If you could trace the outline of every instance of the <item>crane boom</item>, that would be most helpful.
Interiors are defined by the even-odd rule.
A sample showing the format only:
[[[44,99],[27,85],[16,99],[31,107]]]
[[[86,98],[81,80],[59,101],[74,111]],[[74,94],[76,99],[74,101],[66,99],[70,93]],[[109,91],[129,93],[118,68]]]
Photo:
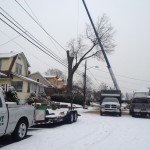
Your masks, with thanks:
[[[82,0],[83,3],[86,10],[88,16],[91,23],[96,36],[98,40],[99,45],[103,54],[105,60],[107,64],[108,69],[114,84],[114,87],[117,89],[115,90],[119,90],[119,87],[115,77],[113,71],[109,62],[107,56],[105,52],[102,44],[99,37],[94,24],[91,17],[85,2],[86,1]]]

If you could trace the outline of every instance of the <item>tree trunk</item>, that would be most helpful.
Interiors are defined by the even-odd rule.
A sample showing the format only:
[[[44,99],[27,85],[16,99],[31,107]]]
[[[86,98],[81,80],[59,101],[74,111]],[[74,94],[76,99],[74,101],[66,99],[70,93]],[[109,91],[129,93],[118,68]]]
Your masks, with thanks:
[[[73,76],[71,74],[69,77],[68,75],[67,84],[67,93],[71,93],[73,84],[72,85],[73,81]]]
[[[68,65],[68,73],[67,86],[67,91],[68,95],[72,90],[73,80],[72,65],[73,62],[74,58],[75,57],[71,57],[69,54],[69,51],[67,51],[67,55]]]

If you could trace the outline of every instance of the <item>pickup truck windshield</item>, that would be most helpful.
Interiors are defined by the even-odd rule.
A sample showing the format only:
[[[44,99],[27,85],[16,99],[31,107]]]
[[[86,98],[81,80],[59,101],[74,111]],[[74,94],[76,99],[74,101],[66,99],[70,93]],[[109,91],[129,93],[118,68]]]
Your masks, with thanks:
[[[133,99],[132,103],[150,103],[150,99],[138,98],[134,98],[136,99]]]
[[[118,99],[116,98],[105,98],[104,97],[103,102],[115,102],[119,103]]]

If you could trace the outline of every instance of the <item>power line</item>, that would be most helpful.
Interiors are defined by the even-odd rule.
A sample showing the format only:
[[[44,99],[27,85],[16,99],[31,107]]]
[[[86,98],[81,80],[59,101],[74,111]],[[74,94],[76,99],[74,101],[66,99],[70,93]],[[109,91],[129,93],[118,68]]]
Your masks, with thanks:
[[[27,2],[24,0],[24,1],[32,13],[33,15],[36,19],[38,23],[39,23],[38,25],[38,27],[40,23],[40,25],[45,29],[42,25],[33,11]],[[58,48],[57,47],[52,39],[48,36],[54,46],[61,55],[62,55]],[[31,16],[31,15],[30,14],[30,16]]]
[[[51,54],[58,59],[64,63],[61,59],[62,58],[60,58],[55,54],[48,48],[43,44],[36,38],[31,34],[21,25],[12,17],[2,8],[0,7],[2,11],[6,14],[16,23],[18,24],[16,25],[15,24],[11,21],[9,20],[11,19],[9,19],[4,15],[1,13],[1,14],[14,25],[18,28],[23,32],[34,41],[37,43],[39,44],[37,45],[39,45],[47,51],[49,52],[49,50]],[[23,29],[20,29],[17,25],[18,25]],[[23,31],[24,30],[26,31]]]
[[[41,24],[34,19],[22,5],[16,0],[15,0],[18,5],[28,14],[33,21],[37,23],[42,30],[54,41],[65,51],[67,50],[54,38],[49,34]]]
[[[118,76],[130,79],[135,80],[146,82],[150,82],[150,81],[136,78],[131,77],[117,74],[114,75]],[[109,73],[109,72],[98,69],[96,69],[96,70],[110,74]]]
[[[29,42],[39,49],[52,58],[61,64],[66,67],[66,65],[65,65],[61,62],[52,56],[48,53],[46,52],[41,48],[34,43],[22,34],[14,28],[1,18],[0,19],[0,20],[12,29],[19,34]]]
[[[15,37],[14,37],[8,41],[3,43],[3,44],[0,45],[1,46],[8,44],[8,43],[13,41],[19,37],[21,36],[19,35]],[[0,32],[2,32],[1,29]]]

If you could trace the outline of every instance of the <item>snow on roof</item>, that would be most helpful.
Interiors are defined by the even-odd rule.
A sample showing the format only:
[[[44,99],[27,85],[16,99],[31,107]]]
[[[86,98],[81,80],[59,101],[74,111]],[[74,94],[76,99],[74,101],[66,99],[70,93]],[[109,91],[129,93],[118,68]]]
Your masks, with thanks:
[[[0,58],[8,58],[16,56],[16,55],[20,53],[17,52],[12,52],[8,53],[0,53]]]
[[[11,52],[9,53],[0,53],[0,58],[10,58],[15,56],[19,54],[22,54],[26,60],[29,67],[30,67],[30,65],[26,57],[23,52]]]
[[[1,72],[0,71],[0,75],[3,76],[7,76],[7,75]]]
[[[19,75],[15,73],[11,73],[14,75],[24,80],[35,83],[41,85],[45,87],[47,87],[47,86],[43,84],[32,79],[24,76]]]

